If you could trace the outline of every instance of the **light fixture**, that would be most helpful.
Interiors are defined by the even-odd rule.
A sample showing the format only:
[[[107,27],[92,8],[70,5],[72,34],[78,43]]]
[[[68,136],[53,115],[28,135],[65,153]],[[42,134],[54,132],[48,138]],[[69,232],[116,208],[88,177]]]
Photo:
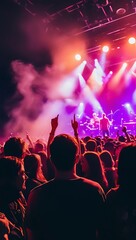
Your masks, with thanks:
[[[124,15],[126,13],[126,9],[122,7],[123,8],[119,8],[116,10],[116,14],[119,15]]]
[[[136,39],[134,37],[130,37],[128,40],[129,44],[135,44],[136,43]]]
[[[78,61],[82,60],[81,59],[81,55],[79,54],[75,54],[75,59]]]
[[[106,53],[109,51],[109,46],[106,45],[102,47],[102,51]]]

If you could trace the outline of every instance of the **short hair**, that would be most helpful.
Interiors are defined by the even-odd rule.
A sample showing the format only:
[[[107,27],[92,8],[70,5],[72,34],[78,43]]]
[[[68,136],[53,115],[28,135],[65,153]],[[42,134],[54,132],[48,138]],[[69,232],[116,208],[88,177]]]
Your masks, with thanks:
[[[83,140],[85,143],[92,138],[89,136],[85,136],[83,139]]]
[[[104,150],[106,150],[110,152],[114,153],[115,150],[115,146],[113,141],[107,141],[104,145]]]
[[[4,157],[0,158],[0,180],[4,178],[8,179],[12,179],[11,180],[16,178],[21,169],[22,164],[23,164],[22,160],[16,157],[10,156],[6,156],[8,157]]]
[[[119,155],[118,166],[118,181],[119,185],[127,186],[132,187],[130,186],[135,186],[136,178],[136,144],[131,143],[126,146],[124,146],[121,150]]]
[[[105,168],[112,168],[114,166],[114,162],[113,158],[111,154],[108,150],[104,150],[100,153],[99,157],[100,155],[100,159],[101,159],[103,164]]]
[[[78,150],[78,144],[75,138],[67,134],[60,134],[55,137],[53,141],[50,145],[50,148],[51,160],[56,168],[58,170],[63,171],[67,171],[72,169],[76,161],[76,157]]]
[[[35,145],[35,150],[36,152],[41,151],[45,150],[44,149],[44,144],[40,142],[36,142]]]
[[[34,177],[36,177],[37,169],[38,171],[39,166],[41,166],[41,159],[39,155],[34,153],[32,154],[26,155],[24,158],[24,167],[26,172],[28,176]],[[31,175],[32,173],[32,176]]]
[[[25,144],[24,140],[18,137],[12,137],[10,138],[5,142],[4,147],[4,155],[7,156],[16,156],[14,157],[22,158],[25,148]]]
[[[97,147],[97,144],[95,140],[91,139],[92,140],[88,140],[86,144],[86,147],[87,151],[95,151]]]
[[[24,158],[24,165],[25,171],[28,176],[28,177],[33,178],[38,178],[36,177],[40,175],[41,172],[42,174],[41,165],[42,167],[41,162],[41,158],[39,154],[37,154],[33,153],[33,154],[26,155]]]
[[[122,135],[120,136],[119,137],[119,141],[121,142],[125,142],[126,140],[126,138]]]
[[[83,155],[86,160],[88,164],[89,169],[87,178],[92,179],[94,181],[98,182],[103,187],[108,187],[108,182],[105,174],[104,169],[102,162],[98,153],[92,151],[88,151],[83,154],[85,155]]]

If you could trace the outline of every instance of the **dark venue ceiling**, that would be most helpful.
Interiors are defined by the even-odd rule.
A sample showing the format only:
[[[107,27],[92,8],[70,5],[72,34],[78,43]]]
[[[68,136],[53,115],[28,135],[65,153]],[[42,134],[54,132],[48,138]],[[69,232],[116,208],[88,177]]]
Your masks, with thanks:
[[[86,43],[87,51],[92,53],[100,49],[100,45],[105,41],[109,41],[113,46],[113,48],[120,44],[127,38],[128,34],[134,34],[136,30],[136,0],[80,0],[82,1],[74,0],[56,1],[50,0],[51,1],[43,0],[12,0],[27,12],[33,18],[39,16],[44,27],[46,32],[51,32],[54,34],[64,34],[68,37],[72,36],[75,37],[81,37],[86,39]]]
[[[67,41],[71,40],[81,39],[85,42],[86,52],[90,55],[99,53],[101,46],[104,42],[109,42],[111,45],[111,49],[114,50],[125,42],[128,36],[128,35],[135,34],[136,30],[136,0],[80,0],[82,1],[74,0],[67,0],[63,1],[59,0],[5,0],[1,0],[0,5],[0,11],[1,27],[0,31],[1,37],[1,46],[3,53],[3,55],[7,57],[5,51],[7,52],[8,56],[15,57],[21,58],[28,62],[33,60],[33,64],[39,66],[45,58],[47,62],[51,62],[49,50],[53,41],[59,36],[64,36]],[[44,36],[44,46],[46,42],[47,51],[45,51],[45,45],[43,48],[43,34]],[[126,58],[133,58],[133,56],[126,56]],[[111,57],[111,61],[107,64],[113,64]],[[116,51],[111,54],[116,56]],[[37,53],[37,60],[34,60]],[[118,58],[118,62],[122,60]]]

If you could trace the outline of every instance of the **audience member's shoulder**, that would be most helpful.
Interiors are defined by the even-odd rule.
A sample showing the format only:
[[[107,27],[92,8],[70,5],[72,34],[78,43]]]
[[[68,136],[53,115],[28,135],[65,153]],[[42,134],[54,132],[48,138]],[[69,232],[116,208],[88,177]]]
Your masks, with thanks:
[[[106,194],[106,199],[108,200],[109,198],[109,200],[115,197],[116,197],[117,192],[119,191],[119,187],[118,186],[114,188],[111,188]]]
[[[41,191],[42,193],[42,190],[46,188],[46,184],[49,182],[44,182],[46,183],[40,184],[35,187],[30,191],[31,195],[36,195],[34,194],[38,195]]]
[[[103,188],[101,187],[99,183],[89,179],[85,178],[81,177],[83,178],[81,178],[84,184],[88,185],[88,187],[97,191],[98,191],[98,192],[103,194],[104,192]]]
[[[87,190],[91,189],[95,191],[102,192],[102,193],[104,192],[102,188],[99,183],[96,182],[92,180],[82,177],[81,177],[76,180],[79,180],[79,184],[80,184],[85,187],[89,189]],[[36,194],[46,190],[51,187],[52,184],[54,183],[54,179],[51,180],[46,183],[40,185],[31,190],[32,193],[36,193]]]

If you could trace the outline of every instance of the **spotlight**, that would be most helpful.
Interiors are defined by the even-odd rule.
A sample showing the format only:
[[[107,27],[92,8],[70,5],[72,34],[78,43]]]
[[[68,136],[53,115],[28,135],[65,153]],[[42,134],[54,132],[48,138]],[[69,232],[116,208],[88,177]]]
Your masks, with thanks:
[[[106,53],[107,52],[109,51],[109,47],[106,45],[102,47],[102,51]]]
[[[76,54],[75,56],[75,60],[80,61],[81,59],[81,55],[80,54]]]
[[[128,40],[129,44],[135,44],[136,43],[136,39],[134,37],[130,37]]]
[[[122,66],[122,69],[125,69],[127,67],[128,63],[124,62]]]

